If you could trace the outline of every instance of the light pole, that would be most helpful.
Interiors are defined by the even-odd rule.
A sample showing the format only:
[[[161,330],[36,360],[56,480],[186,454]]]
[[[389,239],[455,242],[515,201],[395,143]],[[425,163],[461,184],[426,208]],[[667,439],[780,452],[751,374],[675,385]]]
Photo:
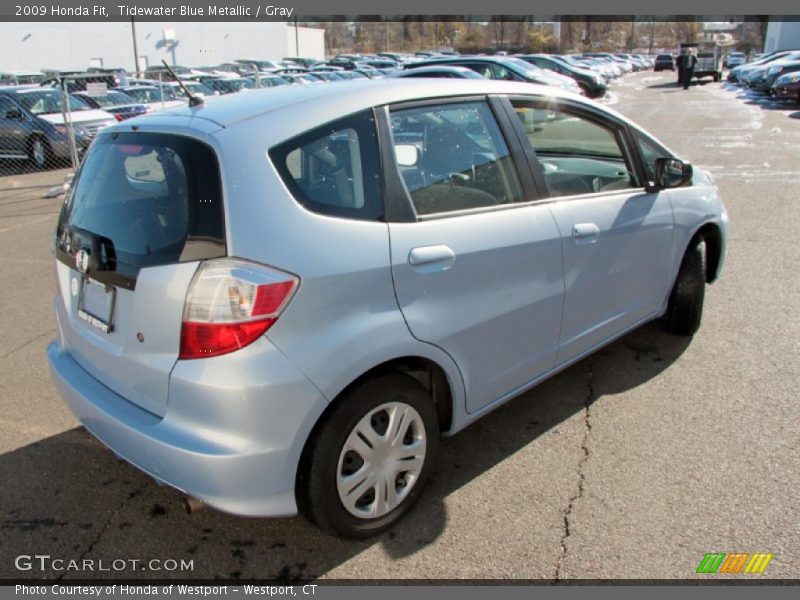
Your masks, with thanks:
[[[135,72],[137,77],[139,76],[139,62],[138,55],[136,34],[134,18],[131,16],[131,27],[133,47],[134,59]]]

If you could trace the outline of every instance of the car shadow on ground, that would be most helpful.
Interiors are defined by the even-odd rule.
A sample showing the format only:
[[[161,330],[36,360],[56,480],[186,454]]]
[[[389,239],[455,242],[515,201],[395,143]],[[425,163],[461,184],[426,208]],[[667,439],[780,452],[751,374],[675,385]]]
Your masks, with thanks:
[[[375,545],[392,559],[411,556],[443,535],[448,521],[448,497],[544,435],[604,397],[613,402],[612,396],[656,378],[684,352],[690,340],[665,334],[659,321],[638,329],[488,415],[459,434],[443,440],[433,477],[417,507],[393,529],[374,539],[362,541],[343,540],[323,534],[299,516],[291,519],[245,519],[206,510],[189,516],[183,511],[179,492],[160,486],[131,466],[119,461],[81,428],[72,429],[0,456],[0,505],[2,509],[0,528],[4,541],[0,550],[0,578],[152,578],[273,579],[285,582],[318,578]],[[120,571],[61,572],[53,570],[18,571],[14,561],[20,555],[44,554],[67,559],[102,559],[108,565],[119,559],[193,560],[192,571],[143,571],[126,568]],[[602,378],[602,394],[598,396],[591,377]],[[356,577],[383,577],[387,574],[355,572]],[[577,468],[565,457],[565,471]],[[555,483],[542,480],[539,485],[556,487]],[[536,524],[536,514],[523,515]]]

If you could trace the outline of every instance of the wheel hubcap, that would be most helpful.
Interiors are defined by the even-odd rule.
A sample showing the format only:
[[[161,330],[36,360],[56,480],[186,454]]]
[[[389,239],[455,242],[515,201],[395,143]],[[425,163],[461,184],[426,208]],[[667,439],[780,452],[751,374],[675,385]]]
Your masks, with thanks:
[[[337,489],[340,501],[349,513],[360,518],[377,518],[389,513],[406,498],[417,481],[425,461],[426,443],[424,423],[418,412],[411,406],[401,402],[393,402],[379,406],[368,413],[361,419],[350,433],[341,450],[337,470]]]
[[[42,165],[45,163],[45,153],[44,146],[41,140],[36,139],[33,143],[33,154],[34,160],[37,164]]]

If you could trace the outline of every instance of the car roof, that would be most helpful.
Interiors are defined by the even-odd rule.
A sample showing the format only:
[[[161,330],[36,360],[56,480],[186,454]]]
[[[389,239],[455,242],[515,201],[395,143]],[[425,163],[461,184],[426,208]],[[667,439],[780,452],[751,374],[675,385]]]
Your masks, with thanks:
[[[23,86],[9,86],[0,88],[3,92],[16,94],[20,94],[36,92],[42,91],[46,92],[50,92],[61,93],[58,89],[51,87],[42,86],[36,85],[25,85]]]
[[[492,80],[455,79],[390,78],[378,80],[352,80],[339,82],[335,85],[284,86],[260,90],[256,89],[247,94],[234,94],[194,107],[179,107],[158,112],[158,117],[168,119],[175,116],[198,117],[212,121],[224,127],[229,127],[258,118],[269,113],[289,113],[294,127],[301,131],[343,116],[381,105],[440,97],[445,98],[456,96],[481,96],[489,94],[531,94],[549,97],[566,96],[581,101],[580,97],[551,87],[533,84]]]

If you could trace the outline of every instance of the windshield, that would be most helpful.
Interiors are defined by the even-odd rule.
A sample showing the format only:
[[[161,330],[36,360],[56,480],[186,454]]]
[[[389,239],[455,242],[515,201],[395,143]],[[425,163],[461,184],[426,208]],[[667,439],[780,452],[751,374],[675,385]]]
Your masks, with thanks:
[[[91,98],[101,107],[116,106],[134,103],[134,99],[124,93],[116,91],[108,91],[106,95],[100,96],[92,96]]]
[[[61,94],[58,90],[35,90],[17,94],[16,98],[28,111],[35,115],[42,115],[62,113],[64,107]],[[91,110],[91,107],[81,100],[73,96],[68,96],[68,104],[70,112],[75,111]]]
[[[535,74],[542,74],[542,69],[522,59],[513,57],[508,57],[504,59],[503,63],[510,63],[514,65],[518,66],[526,71],[529,71]]]

